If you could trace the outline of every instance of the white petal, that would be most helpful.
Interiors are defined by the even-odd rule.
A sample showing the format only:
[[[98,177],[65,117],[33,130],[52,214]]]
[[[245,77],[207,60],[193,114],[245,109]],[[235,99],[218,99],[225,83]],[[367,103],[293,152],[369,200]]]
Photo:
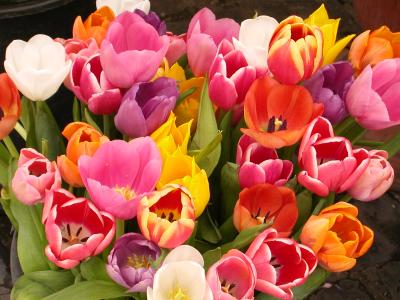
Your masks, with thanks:
[[[278,22],[274,18],[267,16],[260,16],[254,19],[248,19],[242,22],[241,25],[239,35],[239,41],[247,47],[253,47],[268,48],[271,39],[275,29],[278,25]]]
[[[189,261],[199,264],[202,268],[204,265],[204,261],[202,256],[200,252],[196,249],[195,248],[188,245],[182,245],[172,250],[166,257],[163,263],[163,265],[174,262]]]
[[[47,44],[42,46],[40,49],[40,69],[50,70],[56,72],[58,71],[65,66],[65,62],[66,58],[64,47],[59,43],[52,42],[51,44]]]

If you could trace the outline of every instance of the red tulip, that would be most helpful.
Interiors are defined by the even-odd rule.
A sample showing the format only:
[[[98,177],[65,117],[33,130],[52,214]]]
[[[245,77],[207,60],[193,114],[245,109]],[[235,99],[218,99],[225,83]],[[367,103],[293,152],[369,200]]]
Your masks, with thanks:
[[[16,87],[9,77],[5,72],[0,75],[0,140],[4,138],[12,131],[16,124],[18,120],[21,113],[21,102],[19,93]]]

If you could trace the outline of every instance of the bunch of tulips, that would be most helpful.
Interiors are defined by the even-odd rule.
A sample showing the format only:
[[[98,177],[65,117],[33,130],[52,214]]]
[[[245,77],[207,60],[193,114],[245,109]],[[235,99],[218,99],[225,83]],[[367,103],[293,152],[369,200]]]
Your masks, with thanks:
[[[352,199],[367,202],[380,198],[393,184],[394,171],[388,160],[400,149],[400,134],[386,141],[370,140],[370,132],[400,125],[400,35],[385,27],[337,39],[340,19],[331,19],[323,5],[305,19],[293,15],[280,22],[269,16],[256,16],[239,24],[231,19],[217,19],[211,10],[203,8],[193,16],[186,33],[178,35],[168,31],[166,24],[150,7],[149,0],[97,0],[97,10],[84,20],[79,15],[73,24],[72,37],[54,39],[40,33],[27,41],[15,40],[8,46],[4,63],[5,73],[0,75],[0,163],[1,203],[17,233],[17,255],[23,274],[16,282],[11,295],[13,300],[56,299],[142,299],[165,300],[302,299],[322,285],[331,272],[348,271],[371,248],[374,232],[359,219],[357,207],[348,203]],[[72,121],[61,132],[46,102],[63,85],[71,91]],[[25,140],[26,146],[18,151],[14,141]]]

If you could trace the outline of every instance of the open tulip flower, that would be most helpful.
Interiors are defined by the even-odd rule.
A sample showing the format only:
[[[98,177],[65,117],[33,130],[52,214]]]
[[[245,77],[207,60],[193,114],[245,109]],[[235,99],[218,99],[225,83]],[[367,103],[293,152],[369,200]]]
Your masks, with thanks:
[[[166,54],[166,58],[167,60],[171,65],[178,61],[178,59],[182,57],[186,52],[186,35],[174,35],[173,33],[167,32],[167,35],[169,39],[169,46],[168,50]]]
[[[310,15],[304,22],[311,25],[318,26],[322,33],[323,37],[323,65],[331,64],[335,61],[337,57],[347,45],[351,41],[355,35],[353,34],[345,37],[338,41],[337,41],[337,34],[339,26],[340,19],[330,19],[324,4],[322,4],[319,8]]]
[[[280,299],[288,300],[293,299],[293,295],[291,288],[302,284],[306,281],[308,277],[315,269],[317,265],[317,258],[313,251],[308,247],[298,243],[292,239],[286,238],[280,238],[277,231],[273,229],[268,229],[258,235],[247,250],[246,254],[254,263],[257,273],[256,289],[264,293]]]
[[[305,23],[302,18],[295,16],[291,16],[281,22],[276,29],[270,43],[268,54],[268,65],[269,69],[276,79],[282,83],[287,84],[296,84],[301,81],[307,79],[319,69],[323,61],[323,37],[319,28]]]
[[[82,180],[92,200],[98,208],[111,214],[117,218],[127,220],[136,216],[139,200],[147,193],[153,191],[154,187],[160,176],[162,163],[161,157],[156,145],[149,137],[133,139],[128,143],[121,140],[115,140],[102,144],[92,157],[85,155],[81,156],[78,162],[78,166]]]
[[[349,113],[356,119],[359,124],[365,128],[372,130],[378,130],[394,126],[400,124],[400,112],[397,100],[400,95],[400,58],[388,59],[379,63],[374,67],[368,66],[364,69],[351,86],[347,95],[346,102]]]
[[[303,228],[300,236],[301,242],[311,248],[317,255],[319,264],[330,272],[342,272],[350,269],[355,266],[357,258],[365,254],[369,249],[373,243],[374,235],[373,231],[369,228],[365,226],[357,219],[358,209],[353,205],[343,202],[339,202],[322,210],[318,216],[311,216]]]
[[[20,40],[15,40],[6,48],[6,58],[4,62],[4,67],[7,73],[15,84],[20,92],[29,99],[35,101],[42,101],[46,100],[56,93],[69,72],[71,67],[71,61],[67,59],[64,48],[60,43],[56,42],[48,36],[40,34],[33,36],[28,42]]]
[[[73,122],[66,126],[62,133],[64,137],[68,139],[68,143],[66,151],[66,155],[59,156],[57,159],[57,164],[63,179],[70,185],[76,187],[84,187],[78,168],[78,160],[82,155],[93,156],[94,154],[101,145],[109,140],[108,138],[100,133],[87,123],[79,122]]]
[[[58,266],[65,269],[71,269],[77,266],[83,260],[91,256],[95,256],[102,252],[112,241],[115,233],[115,224],[113,216],[105,212],[100,212],[89,200],[82,198],[75,198],[62,204],[53,203],[54,205],[49,213],[45,223],[45,229],[48,242],[45,251],[47,258]]]
[[[125,11],[129,11],[132,12],[138,9],[146,13],[146,14],[149,13],[151,4],[149,0],[96,0],[96,5],[98,10],[104,6],[107,6],[112,9],[112,10],[116,16],[117,16]]]
[[[400,32],[393,33],[388,27],[383,26],[373,31],[368,30],[357,36],[352,43],[349,53],[349,59],[353,66],[358,75],[365,67],[370,66],[372,67],[383,60],[394,58],[400,58]]]
[[[0,140],[7,136],[12,131],[16,124],[21,114],[21,101],[19,93],[15,85],[6,73],[2,73],[0,76]]]
[[[296,197],[293,191],[286,187],[277,187],[267,183],[256,185],[250,188],[246,188],[239,193],[239,198],[235,206],[233,216],[233,221],[236,229],[240,231],[262,224],[270,224],[271,227],[276,229],[280,235],[285,237],[289,236],[298,218],[298,211]]]
[[[90,40],[84,41],[74,38],[66,39],[66,40],[62,38],[56,38],[55,41],[63,45],[65,50],[66,55],[70,58],[73,63],[77,57],[83,57],[88,58],[95,54],[97,54],[99,50],[99,48],[95,39],[93,38],[88,39]]]
[[[195,214],[193,200],[188,190],[178,185],[169,185],[160,190],[147,195],[141,199],[138,209],[137,216],[138,223],[142,233],[147,239],[152,241],[162,248],[174,248],[182,244],[189,239],[194,229],[195,223]]]
[[[251,137],[264,147],[276,149],[295,144],[300,140],[310,122],[323,113],[323,105],[318,103],[313,103],[313,100],[308,90],[301,86],[283,85],[268,77],[264,77],[254,81],[246,96],[244,104],[244,116],[248,129],[242,129],[243,133]]]

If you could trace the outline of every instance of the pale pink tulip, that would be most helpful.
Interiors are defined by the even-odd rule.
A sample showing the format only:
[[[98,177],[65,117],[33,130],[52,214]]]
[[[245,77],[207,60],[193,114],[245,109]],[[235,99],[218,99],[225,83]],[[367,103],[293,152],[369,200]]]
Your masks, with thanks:
[[[167,52],[166,55],[167,60],[170,65],[173,65],[180,58],[185,54],[186,54],[186,34],[181,35],[177,36],[169,32],[168,31],[167,35],[169,39],[169,47]]]

